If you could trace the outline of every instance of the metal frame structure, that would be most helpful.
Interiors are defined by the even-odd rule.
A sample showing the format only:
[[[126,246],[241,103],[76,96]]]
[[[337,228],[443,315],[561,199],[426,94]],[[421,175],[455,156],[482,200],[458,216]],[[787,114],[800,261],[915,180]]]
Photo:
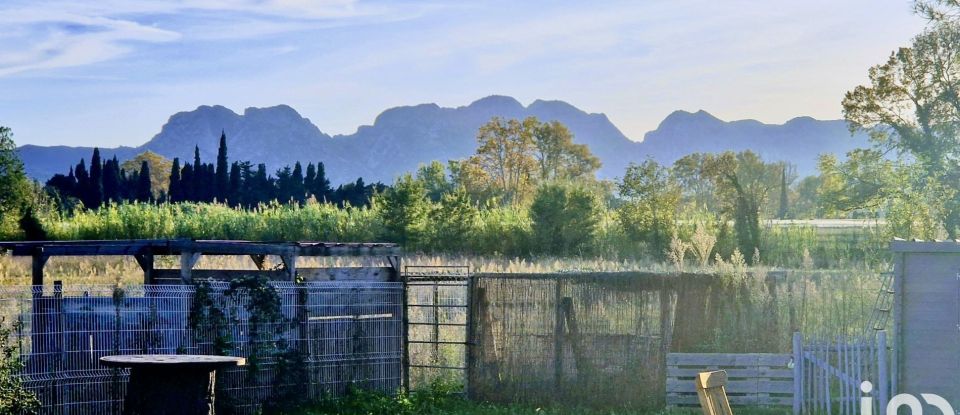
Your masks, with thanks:
[[[39,241],[15,242],[0,242],[0,251],[7,251],[16,256],[28,256],[32,258],[32,285],[44,285],[44,267],[48,259],[55,256],[98,256],[102,255],[133,256],[144,271],[144,284],[167,284],[188,283],[195,277],[201,278],[226,279],[239,275],[263,274],[271,279],[294,281],[298,275],[313,280],[331,280],[344,279],[400,281],[400,268],[399,245],[391,243],[285,242],[263,242],[220,240],[167,239],[137,239],[131,240]],[[309,257],[334,256],[385,256],[391,265],[386,269],[366,267],[364,272],[350,274],[331,268],[297,269],[296,260],[300,256]],[[201,255],[227,255],[250,256],[259,271],[207,270],[193,270]],[[153,258],[158,255],[180,255],[180,269],[155,269]],[[282,270],[264,270],[264,260],[267,255],[275,255],[280,257],[284,265]]]
[[[407,369],[404,381],[407,388],[411,386],[410,371],[432,372],[432,376],[425,374],[425,378],[446,377],[440,374],[446,372],[460,372],[455,375],[462,383],[466,393],[469,367],[468,361],[472,344],[469,338],[471,319],[469,310],[471,297],[472,279],[469,266],[404,266],[403,276],[406,294],[405,315],[405,365]],[[413,360],[411,350],[424,347],[433,349],[419,356],[430,356],[430,360],[426,362]],[[428,329],[425,337],[423,331],[418,329]],[[453,354],[454,363],[448,354]],[[411,328],[414,333],[411,337]]]

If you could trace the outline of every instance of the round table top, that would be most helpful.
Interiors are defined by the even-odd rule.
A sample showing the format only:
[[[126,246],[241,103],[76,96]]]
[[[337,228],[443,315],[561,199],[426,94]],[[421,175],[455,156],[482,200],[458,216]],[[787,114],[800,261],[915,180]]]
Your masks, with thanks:
[[[236,366],[241,366],[245,365],[245,358],[226,356],[204,355],[174,355],[152,354],[143,354],[141,355],[114,355],[101,357],[100,362],[104,365],[110,367],[126,367],[135,368],[139,367],[164,368],[213,368]]]

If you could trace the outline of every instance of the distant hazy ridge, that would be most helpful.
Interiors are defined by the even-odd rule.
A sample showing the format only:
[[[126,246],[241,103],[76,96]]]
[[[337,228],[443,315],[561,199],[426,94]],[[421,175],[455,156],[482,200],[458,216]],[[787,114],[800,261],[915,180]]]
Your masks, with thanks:
[[[725,122],[704,111],[695,112],[676,111],[664,119],[656,130],[647,133],[642,142],[631,141],[603,114],[587,113],[563,101],[535,101],[526,107],[511,97],[491,96],[457,108],[446,108],[431,104],[391,108],[380,114],[372,125],[361,126],[354,134],[329,136],[291,107],[284,105],[266,108],[248,108],[241,115],[221,106],[201,106],[194,110],[174,114],[155,136],[141,146],[102,149],[105,158],[115,155],[122,160],[148,150],[173,158],[192,161],[194,146],[199,145],[202,158],[208,162],[214,161],[220,130],[226,131],[230,159],[266,163],[271,170],[299,161],[303,163],[323,161],[332,183],[351,181],[361,176],[367,181],[391,182],[397,174],[415,169],[418,164],[431,161],[465,158],[474,152],[477,129],[492,117],[517,118],[534,116],[544,121],[557,120],[571,128],[577,142],[587,144],[604,164],[599,173],[601,179],[621,176],[627,164],[650,157],[666,165],[691,152],[709,152],[752,149],[768,160],[786,160],[796,164],[801,175],[814,174],[817,156],[822,153],[842,154],[853,148],[868,146],[865,135],[850,136],[844,121],[798,117],[781,125],[765,124],[752,120]],[[82,158],[89,160],[92,147],[41,146],[27,145],[19,149],[30,177],[45,180],[56,173],[63,173]]]

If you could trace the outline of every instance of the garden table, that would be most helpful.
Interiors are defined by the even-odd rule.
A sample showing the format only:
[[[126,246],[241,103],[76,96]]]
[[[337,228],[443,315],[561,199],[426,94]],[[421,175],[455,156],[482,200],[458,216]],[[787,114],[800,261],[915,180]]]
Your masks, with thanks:
[[[215,373],[217,369],[245,365],[245,359],[237,357],[201,355],[165,355],[147,354],[145,355],[117,355],[101,357],[100,361],[104,366],[131,369],[129,382],[123,410],[124,415],[198,414],[214,414],[215,384]]]

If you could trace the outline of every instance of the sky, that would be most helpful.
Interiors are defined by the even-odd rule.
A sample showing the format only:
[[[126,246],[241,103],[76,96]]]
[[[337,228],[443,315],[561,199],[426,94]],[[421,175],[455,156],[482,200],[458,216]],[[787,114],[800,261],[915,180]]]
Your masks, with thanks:
[[[18,144],[97,146],[139,145],[157,133],[170,115],[202,105],[223,105],[240,113],[244,108],[288,104],[328,134],[350,134],[389,107],[427,103],[456,107],[493,94],[513,96],[526,105],[536,99],[561,99],[589,112],[605,113],[630,139],[639,140],[673,110],[705,110],[724,120],[751,118],[777,124],[801,115],[830,120],[842,117],[840,103],[843,93],[866,81],[867,70],[923,30],[925,22],[913,14],[909,0],[811,0],[480,1],[226,0],[78,1],[0,0],[0,125],[12,127]]]

